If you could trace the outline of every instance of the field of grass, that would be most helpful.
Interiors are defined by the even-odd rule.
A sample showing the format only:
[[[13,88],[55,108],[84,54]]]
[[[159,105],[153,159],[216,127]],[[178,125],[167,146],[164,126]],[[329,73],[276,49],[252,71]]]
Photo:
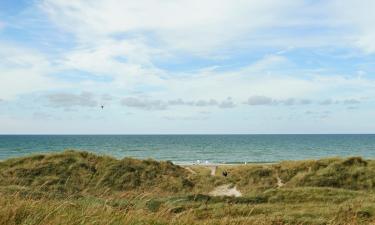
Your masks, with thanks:
[[[106,156],[99,156],[86,152],[67,151],[57,154],[34,155],[27,157],[11,159],[0,162],[0,223],[5,225],[22,224],[34,225],[39,224],[185,224],[298,224],[375,224],[375,161],[355,157],[344,159],[336,158],[302,161],[287,161],[276,164],[225,166],[219,166],[216,176],[210,176],[210,169],[200,166],[190,166],[190,170],[170,163],[151,160],[139,160],[127,158],[120,160]],[[208,194],[217,187],[226,184],[234,185],[242,193],[242,197],[212,196]],[[227,177],[220,176],[223,169],[229,173]]]

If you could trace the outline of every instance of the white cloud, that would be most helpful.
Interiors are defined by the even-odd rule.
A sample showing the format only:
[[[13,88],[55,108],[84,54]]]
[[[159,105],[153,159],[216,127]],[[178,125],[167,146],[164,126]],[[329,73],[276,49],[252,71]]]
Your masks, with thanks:
[[[202,1],[147,1],[143,0],[135,1],[105,0],[83,1],[44,0],[39,5],[52,21],[64,31],[72,33],[77,38],[77,45],[74,50],[66,52],[60,62],[62,69],[76,69],[113,78],[113,82],[106,84],[95,84],[96,88],[114,91],[125,90],[129,92],[140,91],[147,95],[152,94],[154,98],[163,99],[170,95],[186,99],[189,97],[198,101],[202,96],[215,99],[225,99],[228,95],[245,102],[249,96],[261,95],[285,99],[297,97],[309,97],[320,92],[329,92],[330,88],[341,89],[345,87],[366,86],[365,82],[339,76],[327,78],[314,75],[307,77],[304,71],[296,69],[291,61],[284,56],[270,54],[255,62],[249,62],[249,65],[223,72],[217,69],[202,69],[189,72],[171,72],[166,69],[160,69],[154,64],[156,60],[172,58],[183,52],[205,55],[209,54],[214,57],[222,57],[226,49],[234,51],[247,46],[271,47],[276,46],[288,49],[295,47],[328,46],[342,44],[344,40],[333,32],[328,35],[324,33],[301,33],[297,36],[291,28],[322,27],[327,28],[344,25],[335,11],[335,4],[325,3],[317,4],[294,0],[280,1],[272,0],[260,1],[216,1],[212,0]],[[349,6],[350,1],[346,1],[344,5]],[[285,72],[291,67],[292,71]]]
[[[273,105],[283,105],[287,106],[302,105],[307,105],[312,103],[312,100],[308,99],[298,99],[294,98],[280,99],[276,99],[265,96],[251,96],[243,103],[245,104],[253,106],[266,105],[268,106]]]
[[[160,100],[141,99],[132,97],[127,97],[121,100],[121,104],[128,107],[132,107],[147,110],[164,110],[166,109],[168,105],[164,102]]]
[[[83,107],[95,107],[99,105],[98,101],[93,93],[89,92],[83,92],[79,94],[67,93],[54,93],[48,94],[45,96],[49,102],[50,106],[55,107],[69,108],[78,106]]]
[[[354,104],[366,97],[375,96],[375,81],[367,71],[360,76],[349,74],[338,74],[336,68],[320,68],[339,65],[328,62],[305,62],[304,53],[314,53],[320,50],[329,52],[338,50],[352,51],[352,46],[370,53],[375,52],[375,34],[372,27],[375,17],[370,13],[375,7],[374,3],[366,0],[359,3],[353,0],[331,1],[265,0],[261,1],[251,0],[229,1],[225,0],[159,1],[94,0],[90,1],[40,0],[37,4],[51,22],[59,28],[53,36],[69,37],[69,46],[59,46],[59,54],[47,54],[49,49],[32,50],[32,44],[27,48],[14,44],[0,43],[0,99],[9,100],[21,95],[39,92],[44,96],[49,95],[49,103],[56,107],[67,108],[74,106],[95,106],[99,104],[112,104],[105,112],[117,115],[114,109],[122,109],[119,104],[132,108],[144,109],[133,116],[140,118],[145,115],[180,120],[206,119],[205,115],[197,115],[201,109],[210,110],[210,119],[216,117],[215,113],[224,113],[224,108],[231,108],[232,113],[244,114],[249,110],[259,110],[242,104],[257,105],[300,105],[320,107],[324,99],[332,99],[329,104]],[[71,79],[66,75],[70,70],[86,74],[88,78],[83,80]],[[179,59],[184,65],[176,70],[167,67]],[[111,101],[119,96],[130,96],[119,102]],[[96,95],[72,94],[90,92]],[[112,96],[101,96],[108,92]],[[308,69],[313,65],[317,70]],[[146,110],[157,110],[150,113]],[[52,37],[46,35],[45,40]]]
[[[362,102],[356,99],[346,99],[342,102],[345,104],[350,104],[348,105],[355,104],[359,104]]]
[[[43,55],[37,51],[21,47],[18,47],[8,43],[0,43],[0,59],[1,57],[0,66],[0,98],[5,99],[13,99],[18,95],[38,91],[50,90],[59,87],[63,87],[64,84],[55,82],[46,75],[52,71],[50,61]]]
[[[254,1],[218,1],[212,0],[200,1],[196,0],[190,1],[179,0],[175,1],[148,1],[144,0],[132,1],[110,0],[83,1],[45,0],[39,5],[50,17],[57,24],[63,29],[75,33],[80,41],[90,42],[94,39],[116,35],[128,37],[149,33],[161,43],[165,43],[168,48],[196,52],[205,52],[213,49],[237,45],[243,41],[247,41],[251,36],[258,37],[257,31],[267,28],[275,28],[295,25],[300,22],[293,18],[298,7],[304,7],[302,2],[292,0],[280,1],[274,0]]]
[[[265,96],[251,96],[246,102],[246,104],[251,105],[270,105],[275,104],[273,99]]]
[[[375,31],[373,28],[375,21],[375,17],[374,13],[375,7],[375,2],[371,0],[364,0],[360,1],[354,0],[333,0],[331,5],[332,9],[332,17],[333,23],[342,28],[342,29],[346,29],[345,34],[348,43],[360,48],[367,53],[375,53]]]
[[[291,71],[282,69],[284,64],[289,64],[289,61],[284,57],[278,57],[268,56],[254,63],[244,67],[227,71],[222,71],[214,69],[204,69],[180,74],[172,72],[160,70],[151,66],[150,68],[143,68],[131,74],[126,74],[126,66],[113,64],[113,74],[117,74],[114,81],[103,86],[103,92],[112,93],[123,94],[123,89],[135,91],[140,91],[138,87],[154,87],[150,89],[141,90],[142,95],[156,99],[171,99],[171,95],[175,99],[190,99],[190,101],[198,101],[203,99],[226,99],[229,95],[238,102],[242,102],[247,101],[249,96],[268,96],[269,98],[283,100],[282,104],[309,104],[310,99],[321,99],[328,95],[338,99],[349,98],[359,98],[374,95],[375,81],[363,78],[326,75],[303,75],[313,73],[307,71],[303,72],[298,76],[294,75],[302,72],[295,68]],[[294,98],[299,98],[298,102],[292,102]],[[93,88],[98,89],[97,84]]]
[[[136,108],[146,110],[164,110],[170,107],[176,107],[180,106],[191,107],[216,107],[224,109],[227,108],[232,108],[236,105],[233,100],[233,99],[229,97],[222,101],[217,100],[213,99],[206,100],[202,99],[194,100],[184,100],[180,98],[176,99],[165,100],[155,99],[144,98],[132,97],[126,97],[121,100],[121,104],[124,106]],[[186,108],[183,109],[186,110]]]
[[[235,52],[248,47],[275,47],[280,48],[303,47],[344,47],[351,46],[360,48],[369,53],[373,53],[375,49],[374,39],[375,35],[373,27],[375,17],[372,12],[375,8],[375,3],[371,0],[358,1],[354,0],[308,1],[286,0],[282,1],[272,0],[242,0],[238,1],[220,0],[189,1],[183,0],[168,1],[146,0],[98,0],[90,1],[78,0],[74,1],[54,0],[42,0],[39,6],[49,18],[62,29],[75,35],[79,43],[94,44],[99,40],[104,40],[114,37],[125,40],[136,40],[149,46],[154,45],[161,49],[168,51],[182,51],[200,55],[208,55],[214,57],[227,51]]]

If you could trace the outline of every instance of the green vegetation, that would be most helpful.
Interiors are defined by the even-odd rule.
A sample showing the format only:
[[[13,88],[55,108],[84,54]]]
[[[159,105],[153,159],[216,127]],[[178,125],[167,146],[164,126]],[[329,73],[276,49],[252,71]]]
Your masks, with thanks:
[[[276,164],[228,166],[219,166],[216,176],[211,176],[209,168],[202,166],[192,166],[188,169],[166,162],[125,158],[121,160],[106,156],[99,156],[86,152],[67,151],[57,154],[47,154],[6,160],[0,163],[0,224],[27,224],[31,225],[42,224],[188,224],[328,224],[336,225],[347,224],[375,224],[375,161],[355,157],[346,159],[337,158],[303,161],[289,161]],[[211,196],[210,192],[216,187],[225,184],[232,184],[242,193],[242,197]],[[223,170],[229,171],[227,177],[220,176]]]

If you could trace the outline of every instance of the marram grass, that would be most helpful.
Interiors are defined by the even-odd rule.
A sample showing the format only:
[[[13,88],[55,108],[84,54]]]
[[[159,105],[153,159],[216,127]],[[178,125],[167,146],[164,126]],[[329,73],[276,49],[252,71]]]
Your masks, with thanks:
[[[0,225],[26,224],[30,225],[43,224],[184,224],[297,224],[330,224],[334,225],[351,224],[375,224],[375,161],[354,157],[346,159],[336,158],[302,161],[291,161],[268,165],[219,166],[216,176],[210,176],[209,169],[202,167],[190,167],[195,173],[169,162],[160,162],[152,160],[139,160],[127,158],[120,160],[106,156],[99,156],[86,152],[66,151],[62,153],[38,155],[7,160],[0,163]],[[244,196],[238,197],[213,197],[207,194],[218,186],[225,184],[235,185]],[[223,169],[229,172],[227,177],[220,176]],[[283,181],[283,186],[278,185],[278,180]]]

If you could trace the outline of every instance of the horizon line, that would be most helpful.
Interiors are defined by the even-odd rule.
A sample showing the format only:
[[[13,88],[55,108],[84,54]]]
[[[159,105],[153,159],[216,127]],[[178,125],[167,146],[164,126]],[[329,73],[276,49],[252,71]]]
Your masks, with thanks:
[[[67,135],[74,135],[79,136],[77,135],[87,136],[91,135],[102,136],[113,135],[124,136],[129,135],[127,136],[146,135],[152,136],[163,135],[167,136],[178,135],[375,135],[375,133],[174,133],[176,134],[170,133],[107,133],[109,134],[103,133],[0,133],[0,136],[10,136],[12,135],[16,136],[16,135],[20,136],[33,135],[38,136],[47,135],[60,136]]]

